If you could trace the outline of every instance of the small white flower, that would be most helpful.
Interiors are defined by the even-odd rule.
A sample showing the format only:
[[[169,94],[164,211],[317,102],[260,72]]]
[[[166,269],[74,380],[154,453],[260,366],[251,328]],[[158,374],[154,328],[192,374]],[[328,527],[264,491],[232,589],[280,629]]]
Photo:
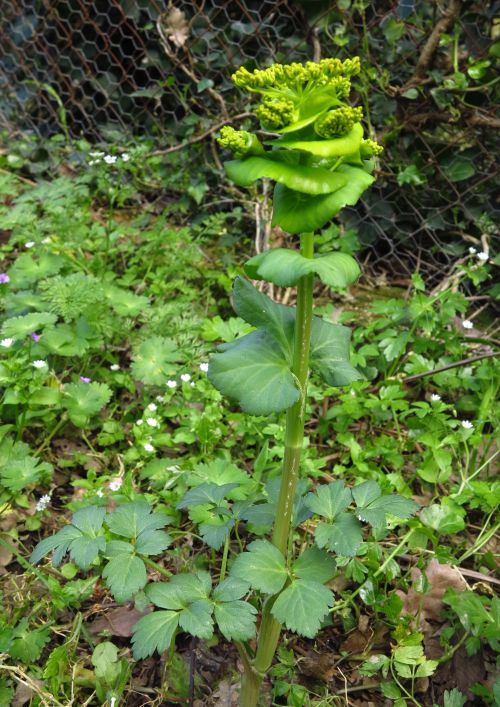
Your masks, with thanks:
[[[147,443],[144,443],[143,447],[145,451],[151,453],[155,451],[155,450],[154,446],[150,443],[146,442]]]
[[[469,247],[469,253],[472,255],[477,253],[477,249],[473,247]]]
[[[121,159],[126,162],[130,159],[130,157],[128,153],[125,152],[121,154]]]
[[[190,384],[191,387],[194,387],[195,385],[194,381],[193,383],[192,381]]]
[[[436,402],[441,401],[441,396],[433,393],[430,397],[431,401]]]
[[[113,155],[105,155],[104,157],[104,161],[108,164],[114,164],[117,160],[117,156]]]
[[[182,373],[180,377],[183,382],[188,382],[192,379],[191,378],[190,374],[186,373],[183,374]]]
[[[29,249],[35,246],[35,241],[29,241],[25,243],[25,248]]]
[[[103,157],[105,153],[100,151],[91,151],[90,153],[89,151],[89,156],[96,157]]]
[[[160,395],[158,395],[154,398],[159,402],[163,403],[165,399],[164,396]]]
[[[36,504],[36,511],[40,512],[45,510],[48,506],[49,505],[51,500],[51,496],[47,494],[45,494],[40,498]]]
[[[461,424],[464,429],[473,429],[473,423],[468,420],[462,420]]]
[[[50,237],[46,237],[42,239],[41,243],[43,244],[47,244],[51,242],[51,238]]]
[[[142,419],[138,419],[136,422],[137,423],[135,424],[139,426],[143,424],[143,420]]]
[[[14,339],[12,338],[5,338],[0,341],[0,346],[7,348],[8,348],[14,343]]]
[[[147,409],[153,412],[157,410],[157,405],[153,403],[149,403],[151,404],[148,404]]]
[[[478,253],[477,254],[477,258],[482,261],[485,262],[489,260],[489,256],[487,252],[482,251]]]
[[[151,427],[158,427],[159,424],[157,419],[150,417],[146,419],[146,423]]]
[[[120,365],[116,363],[110,365],[110,370],[115,371],[121,370],[120,369]]]
[[[205,372],[209,371],[208,370],[208,363],[204,362],[199,365],[199,367],[200,371]]]
[[[112,491],[118,491],[121,487],[123,483],[123,479],[119,477],[116,478],[111,480],[109,484],[109,489]]]
[[[463,328],[466,329],[472,329],[473,327],[474,326],[472,321],[468,320],[463,320],[462,323]]]
[[[47,366],[47,363],[43,360],[40,359],[38,360],[33,361],[32,366],[37,369],[41,369]]]
[[[104,492],[100,489],[96,491],[96,495],[100,498],[104,497]]]
[[[177,382],[174,380],[168,380],[166,384],[168,388],[173,389],[177,387]]]
[[[94,166],[94,165],[99,163],[101,161],[98,159],[94,160],[90,160],[88,164],[90,165],[88,166]]]

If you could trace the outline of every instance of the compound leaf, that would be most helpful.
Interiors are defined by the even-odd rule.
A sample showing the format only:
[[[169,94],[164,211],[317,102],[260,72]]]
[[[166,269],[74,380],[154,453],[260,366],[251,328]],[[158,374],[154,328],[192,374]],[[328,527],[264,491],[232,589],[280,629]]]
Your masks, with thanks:
[[[248,582],[253,588],[268,594],[274,594],[280,591],[288,576],[285,559],[279,549],[266,540],[256,540],[249,544],[247,551],[237,556],[231,571],[232,576]]]
[[[293,573],[298,577],[321,583],[325,583],[333,577],[336,566],[335,560],[325,552],[314,546],[307,549],[298,557],[293,566]]]
[[[286,628],[306,637],[313,638],[320,629],[322,621],[329,611],[334,602],[333,592],[322,584],[318,582],[302,579],[293,580],[279,595],[273,605],[271,612],[278,621],[286,626]]]
[[[310,493],[305,500],[305,504],[312,512],[329,520],[334,520],[336,516],[347,508],[351,504],[352,500],[351,492],[349,488],[345,486],[344,482],[340,480],[336,480],[327,485],[321,485],[316,488],[315,493]]]
[[[213,620],[212,616],[213,610],[213,604],[205,599],[201,599],[191,603],[179,613],[179,626],[186,632],[194,636],[205,639],[211,638],[213,634]]]
[[[109,528],[112,533],[129,538],[138,538],[139,535],[146,530],[155,530],[163,528],[167,524],[168,520],[167,516],[161,513],[153,513],[149,504],[143,501],[138,501],[122,505],[107,516],[107,523]]]
[[[203,483],[190,490],[184,495],[182,500],[177,505],[177,509],[189,508],[205,504],[218,505],[227,495],[231,491],[238,487],[239,483],[231,483],[219,485],[214,483]]]
[[[178,612],[170,611],[156,611],[142,617],[135,625],[132,638],[134,658],[141,659],[150,656],[156,651],[161,654],[169,648],[178,627],[179,619]]]
[[[242,641],[252,639],[255,635],[255,625],[257,612],[256,608],[247,602],[239,600],[235,600],[222,603],[216,603],[214,609],[214,617],[221,632],[227,640],[235,640]]]
[[[361,525],[354,515],[350,513],[340,513],[333,523],[321,523],[316,527],[315,534],[315,540],[318,547],[325,548],[339,555],[346,556],[354,556],[363,540]]]
[[[145,586],[147,581],[147,577],[146,568],[143,561],[135,555],[126,553],[116,556],[111,559],[104,568],[103,572],[103,576],[114,597],[119,603],[129,599]]]

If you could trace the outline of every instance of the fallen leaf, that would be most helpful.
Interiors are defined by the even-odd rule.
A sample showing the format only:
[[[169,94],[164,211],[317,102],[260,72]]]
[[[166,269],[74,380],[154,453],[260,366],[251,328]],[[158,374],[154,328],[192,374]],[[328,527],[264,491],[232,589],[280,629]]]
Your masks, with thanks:
[[[174,43],[177,47],[183,47],[189,35],[189,26],[185,14],[177,8],[172,8],[172,10],[168,13],[165,24],[168,39]]]
[[[35,695],[35,689],[26,684],[19,682],[16,689],[11,705],[11,707],[21,707],[31,701]],[[32,679],[33,685],[38,687],[43,688],[44,684],[41,680]]]
[[[112,636],[129,637],[133,634],[132,628],[138,620],[148,612],[139,612],[132,606],[126,605],[110,610],[89,624],[88,628],[91,633],[95,635],[105,631],[109,632]]]

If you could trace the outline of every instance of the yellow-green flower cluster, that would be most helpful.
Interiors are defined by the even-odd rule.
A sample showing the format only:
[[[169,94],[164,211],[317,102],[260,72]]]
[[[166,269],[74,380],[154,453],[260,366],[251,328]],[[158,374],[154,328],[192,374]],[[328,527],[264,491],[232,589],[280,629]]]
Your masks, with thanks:
[[[368,159],[373,156],[377,156],[381,154],[384,150],[383,146],[371,139],[363,139],[361,143],[360,150],[360,155],[362,159]]]
[[[332,139],[347,134],[352,128],[354,124],[362,119],[363,115],[363,111],[361,107],[344,106],[330,111],[318,119],[315,123],[314,128],[317,135],[326,139]]]
[[[217,138],[218,143],[223,147],[228,149],[233,153],[235,157],[240,158],[250,154],[257,155],[264,153],[264,149],[257,136],[244,130],[236,130],[229,126],[225,126],[221,129],[220,134]]]
[[[262,127],[267,130],[280,130],[293,122],[295,114],[295,107],[293,101],[285,99],[281,99],[265,98],[256,110],[256,114],[261,123]]]

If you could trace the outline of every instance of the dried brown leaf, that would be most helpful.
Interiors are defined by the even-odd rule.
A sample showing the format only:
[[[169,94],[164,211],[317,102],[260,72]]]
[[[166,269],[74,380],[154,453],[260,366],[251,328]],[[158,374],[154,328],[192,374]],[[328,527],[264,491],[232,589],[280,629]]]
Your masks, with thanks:
[[[166,33],[169,40],[178,47],[183,47],[187,40],[189,35],[189,26],[185,14],[177,8],[172,8],[172,10],[168,13],[165,24]]]

